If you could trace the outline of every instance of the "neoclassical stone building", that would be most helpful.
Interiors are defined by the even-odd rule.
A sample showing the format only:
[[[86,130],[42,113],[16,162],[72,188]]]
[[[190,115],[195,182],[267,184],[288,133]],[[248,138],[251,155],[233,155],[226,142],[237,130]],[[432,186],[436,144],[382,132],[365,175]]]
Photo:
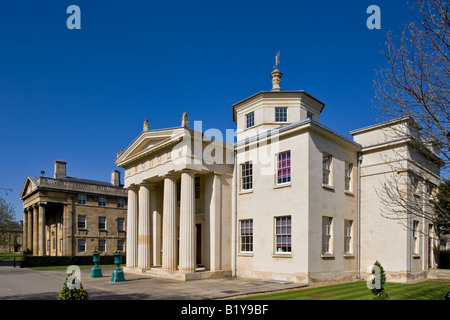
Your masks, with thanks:
[[[304,283],[321,283],[361,278],[368,275],[367,268],[377,260],[381,262],[391,281],[408,281],[426,276],[428,269],[436,266],[432,252],[437,245],[432,226],[424,219],[408,216],[403,225],[382,215],[383,200],[377,194],[391,177],[403,176],[407,182],[402,192],[410,193],[414,185],[414,199],[419,197],[424,204],[434,192],[439,182],[440,161],[434,146],[424,149],[416,148],[413,141],[421,141],[420,128],[412,118],[405,118],[353,131],[350,139],[321,124],[320,119],[325,104],[304,91],[282,91],[280,86],[281,72],[276,68],[271,74],[273,90],[259,92],[233,105],[232,115],[237,128],[232,130],[236,140],[212,139],[194,124],[194,130],[189,126],[187,114],[183,115],[180,127],[150,130],[148,120],[144,122],[143,132],[122,152],[118,152],[116,164],[125,169],[124,186],[128,191],[126,271],[185,280],[212,277],[233,276]]]
[[[23,203],[23,251],[35,255],[43,256],[84,255],[90,255],[92,250],[96,249],[109,254],[118,249],[124,251],[126,235],[125,227],[126,223],[127,194],[120,182],[120,173],[117,169],[111,172],[111,182],[106,182],[70,177],[66,175],[66,162],[57,160],[54,164],[54,177],[43,177],[27,176],[20,196]]]

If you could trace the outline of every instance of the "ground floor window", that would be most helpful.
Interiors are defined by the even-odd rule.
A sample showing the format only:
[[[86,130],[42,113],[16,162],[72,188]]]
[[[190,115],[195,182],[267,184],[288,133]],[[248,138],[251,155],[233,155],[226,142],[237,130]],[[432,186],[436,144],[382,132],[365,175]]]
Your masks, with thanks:
[[[334,220],[330,217],[324,217],[326,216],[322,217],[322,253],[332,253],[332,220]]]
[[[104,240],[98,240],[98,250],[102,252],[106,252],[106,241]]]
[[[79,239],[78,242],[78,252],[85,252],[86,250],[86,240],[84,239]]]
[[[247,220],[241,220],[240,223],[240,230],[241,248],[241,252],[252,252],[253,250],[253,221],[254,220],[251,219]]]
[[[125,244],[125,240],[117,240],[117,250],[124,251]]]
[[[275,217],[275,251],[278,253],[291,252],[291,216],[286,216],[282,217]]]

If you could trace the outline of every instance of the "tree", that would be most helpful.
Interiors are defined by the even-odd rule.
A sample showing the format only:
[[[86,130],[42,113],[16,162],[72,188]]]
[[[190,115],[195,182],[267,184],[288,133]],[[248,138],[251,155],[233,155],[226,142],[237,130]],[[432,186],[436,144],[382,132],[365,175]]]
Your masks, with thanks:
[[[423,129],[422,134],[426,141],[436,143],[441,146],[441,158],[445,164],[445,169],[448,169],[450,159],[448,134],[450,130],[449,101],[450,84],[449,80],[450,68],[449,56],[450,52],[450,35],[449,2],[444,0],[415,0],[416,7],[409,7],[416,20],[407,24],[400,36],[396,35],[391,31],[387,32],[386,49],[382,52],[387,59],[388,67],[377,71],[377,79],[375,83],[376,99],[377,103],[375,107],[383,121],[408,116],[412,117]]]
[[[450,215],[450,180],[444,180],[439,187],[439,191],[436,197],[436,201],[433,201],[436,217],[437,226],[440,234],[450,234],[450,223],[449,219]]]
[[[404,145],[396,149],[385,162],[390,164],[394,173],[384,182],[383,187],[378,193],[386,209],[383,215],[401,221],[406,228],[411,228],[411,217],[417,217],[435,225],[450,222],[449,211],[441,211],[438,216],[434,207],[438,202],[436,198],[438,182],[431,185],[423,175],[433,171],[433,166],[440,169],[441,174],[448,175],[450,156],[448,135],[450,129],[449,104],[450,83],[449,79],[450,69],[449,55],[450,51],[450,35],[449,2],[444,0],[415,0],[415,5],[409,7],[415,20],[406,24],[401,34],[397,35],[391,31],[387,33],[385,50],[381,51],[387,59],[387,67],[376,72],[377,78],[374,82],[376,103],[374,107],[377,111],[382,122],[394,119],[405,119],[415,130],[413,134],[403,126],[394,127],[389,134],[392,140],[406,136]],[[421,155],[415,167],[410,166],[411,158],[417,154]]]
[[[10,236],[11,232],[15,229],[15,224],[14,220],[15,216],[14,212],[14,208],[11,204],[7,203],[3,197],[0,197],[0,246],[6,245],[10,245]]]

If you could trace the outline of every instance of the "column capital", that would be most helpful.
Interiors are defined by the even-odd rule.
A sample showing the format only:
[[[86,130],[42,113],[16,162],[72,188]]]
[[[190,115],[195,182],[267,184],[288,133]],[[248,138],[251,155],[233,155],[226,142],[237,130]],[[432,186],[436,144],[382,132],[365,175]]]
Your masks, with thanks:
[[[125,189],[128,191],[130,190],[135,191],[139,190],[139,185],[134,184],[132,185],[131,185]]]
[[[47,202],[45,201],[41,201],[37,204],[40,206],[46,206],[47,204]]]

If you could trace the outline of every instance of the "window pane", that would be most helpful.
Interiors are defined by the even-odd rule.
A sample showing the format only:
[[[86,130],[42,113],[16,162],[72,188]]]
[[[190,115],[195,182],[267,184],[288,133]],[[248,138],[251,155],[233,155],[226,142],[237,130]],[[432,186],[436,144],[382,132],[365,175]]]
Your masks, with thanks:
[[[287,122],[287,108],[285,107],[276,107],[275,110],[275,121],[278,122]]]
[[[288,152],[281,153],[278,155],[277,168],[277,182],[278,184],[290,182],[291,180],[291,172],[290,168],[291,162],[290,155],[290,151],[286,151]]]
[[[254,112],[249,112],[251,113],[246,114],[246,128],[249,128],[254,126]]]
[[[291,216],[283,217],[276,218],[275,223],[275,247],[276,252],[291,252]]]
[[[240,228],[241,236],[241,251],[244,252],[248,252],[253,251],[253,220],[241,220],[240,225],[241,223],[241,230]]]
[[[252,188],[252,164],[251,162],[247,162],[241,165],[241,175],[242,181],[241,186],[242,190],[251,190]]]

